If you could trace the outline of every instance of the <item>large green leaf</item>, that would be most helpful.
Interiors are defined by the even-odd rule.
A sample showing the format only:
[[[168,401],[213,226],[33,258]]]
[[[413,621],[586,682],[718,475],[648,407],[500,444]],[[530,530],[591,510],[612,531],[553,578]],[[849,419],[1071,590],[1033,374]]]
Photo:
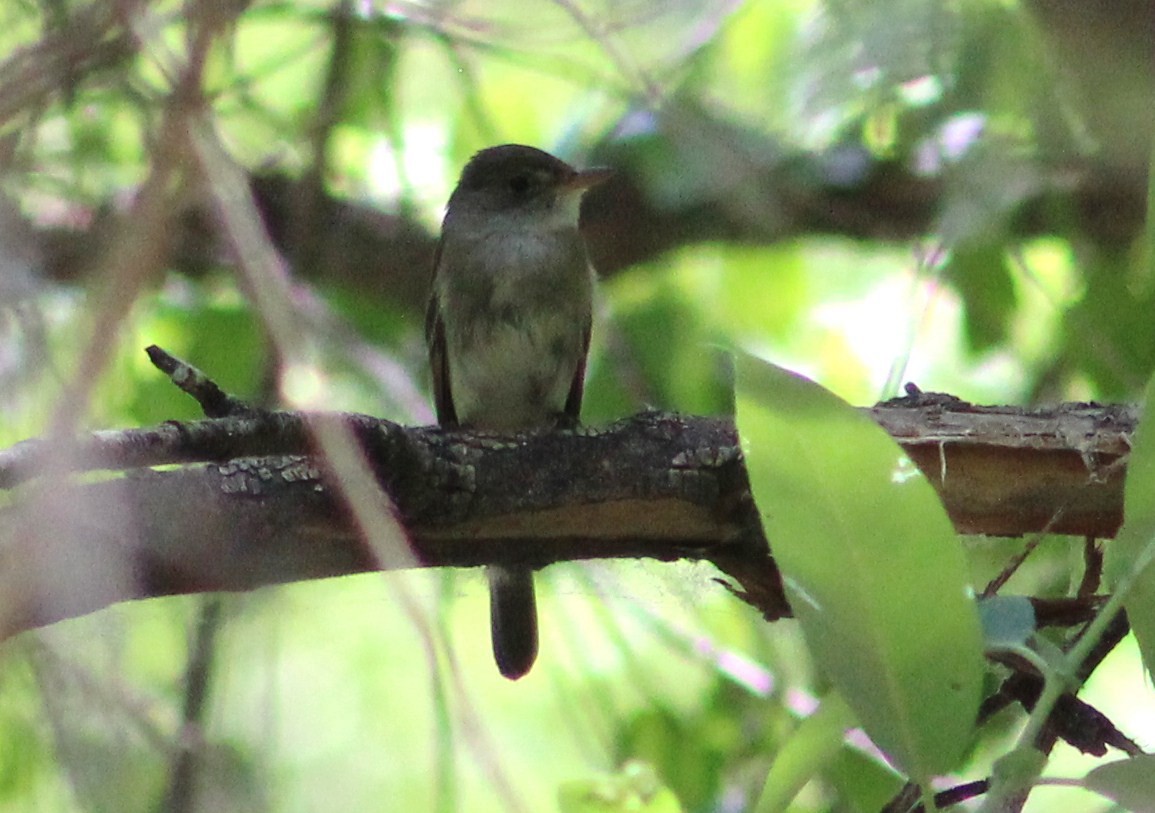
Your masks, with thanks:
[[[1134,576],[1124,603],[1128,618],[1149,674],[1155,676],[1155,567],[1149,566],[1155,551],[1155,442],[1155,411],[1149,407],[1155,402],[1155,376],[1146,388],[1143,413],[1133,437],[1124,490],[1124,511],[1125,521],[1116,538],[1107,548],[1105,567],[1108,580],[1116,586]]]
[[[915,778],[921,780],[954,767],[968,745],[978,707],[983,667],[980,623],[968,586],[963,552],[934,490],[898,446],[871,420],[813,382],[748,356],[739,360],[738,424],[756,501],[794,609],[816,662],[829,675],[874,741]]]
[[[1148,673],[1155,678],[1155,567],[1149,566],[1155,555],[1155,408],[1155,375],[1149,381],[1145,392],[1143,413],[1133,437],[1125,484],[1124,505],[1125,522],[1116,539],[1107,549],[1106,574],[1116,586],[1133,574],[1135,578],[1124,604],[1132,630],[1138,643]],[[1155,270],[1155,209],[1149,208],[1146,236],[1148,256],[1147,261]],[[1155,204],[1155,173],[1153,173],[1148,190],[1149,201]],[[1155,146],[1151,153],[1155,159]]]

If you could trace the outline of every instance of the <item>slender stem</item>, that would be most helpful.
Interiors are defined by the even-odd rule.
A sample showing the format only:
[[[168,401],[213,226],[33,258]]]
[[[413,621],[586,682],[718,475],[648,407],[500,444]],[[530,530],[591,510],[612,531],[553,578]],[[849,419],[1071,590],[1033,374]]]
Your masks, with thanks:
[[[1014,750],[1024,752],[1034,748],[1058,700],[1068,688],[1083,661],[1088,657],[1110,624],[1122,609],[1129,594],[1144,573],[1155,561],[1155,536],[1149,538],[1135,564],[1119,581],[1114,592],[1064,659],[1058,669],[1050,668],[1043,672],[1044,688]],[[992,813],[1005,810],[1011,793],[1022,790],[1025,783],[999,784],[999,790],[988,795],[979,813]],[[1031,785],[1039,780],[1037,773],[1031,779]],[[1039,771],[1046,762],[1039,761]]]

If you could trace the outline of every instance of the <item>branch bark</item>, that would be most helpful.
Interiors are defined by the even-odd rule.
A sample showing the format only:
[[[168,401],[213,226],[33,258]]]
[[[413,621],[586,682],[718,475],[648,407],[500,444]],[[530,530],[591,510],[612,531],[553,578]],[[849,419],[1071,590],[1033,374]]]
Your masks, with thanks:
[[[119,601],[170,594],[256,589],[260,586],[385,569],[358,537],[322,463],[310,455],[307,414],[253,413],[141,430],[96,433],[66,450],[35,439],[0,452],[0,487],[21,490],[0,515],[0,636],[86,613]],[[539,567],[566,560],[633,557],[709,559],[737,583],[736,592],[771,620],[790,614],[750,492],[737,435],[731,420],[648,412],[604,428],[517,435],[450,432],[434,427],[407,428],[366,416],[344,415],[409,535],[410,549],[395,559],[411,567],[468,566],[516,561]],[[984,407],[922,393],[872,408],[869,413],[897,440],[935,486],[959,532],[1016,535],[1040,531],[1112,537],[1121,522],[1124,464],[1137,414],[1134,408],[1074,404],[1047,410]],[[63,470],[128,470],[128,476],[79,483]],[[183,462],[180,468],[157,471],[148,467]]]

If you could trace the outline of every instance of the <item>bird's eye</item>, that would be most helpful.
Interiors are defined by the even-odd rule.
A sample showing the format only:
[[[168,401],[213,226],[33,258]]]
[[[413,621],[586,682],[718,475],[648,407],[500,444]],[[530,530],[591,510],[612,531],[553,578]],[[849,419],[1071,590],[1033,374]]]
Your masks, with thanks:
[[[523,195],[529,189],[530,183],[530,178],[524,174],[517,174],[510,178],[508,183],[511,191],[518,196]]]

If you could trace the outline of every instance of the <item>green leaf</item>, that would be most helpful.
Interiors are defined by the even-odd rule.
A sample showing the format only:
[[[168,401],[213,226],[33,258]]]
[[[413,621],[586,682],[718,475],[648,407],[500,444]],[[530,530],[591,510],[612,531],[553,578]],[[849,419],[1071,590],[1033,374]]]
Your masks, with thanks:
[[[718,793],[720,770],[737,745],[733,741],[717,743],[718,730],[729,723],[722,710],[712,711],[704,710],[697,715],[674,709],[656,698],[650,705],[633,716],[621,726],[615,752],[652,767],[682,802],[692,809],[702,809],[709,806]],[[734,713],[732,704],[728,713]]]
[[[981,353],[1007,341],[1011,322],[1017,307],[1017,299],[1009,262],[1004,247],[995,243],[979,244],[966,243],[952,248],[947,274],[950,281],[954,283],[963,302],[965,316],[964,325],[967,342],[972,351]]]
[[[1084,781],[1085,787],[1110,799],[1130,810],[1142,813],[1155,809],[1155,755],[1143,754],[1137,756],[1101,765],[1088,773]]]
[[[1136,577],[1123,604],[1149,674],[1155,676],[1155,568],[1149,566],[1155,552],[1155,410],[1149,407],[1155,403],[1155,376],[1147,385],[1144,401],[1145,407],[1134,434],[1124,487],[1124,524],[1113,543],[1108,546],[1105,558],[1105,575],[1116,588],[1132,573]]]
[[[1116,586],[1134,572],[1135,578],[1124,604],[1133,633],[1138,643],[1148,674],[1155,677],[1155,567],[1149,566],[1155,555],[1155,408],[1155,376],[1151,377],[1145,390],[1143,413],[1134,433],[1124,489],[1124,524],[1113,543],[1108,546],[1105,558],[1105,573],[1109,581]],[[1155,210],[1149,210],[1147,234],[1151,253],[1147,259],[1155,264]],[[1155,175],[1149,185],[1149,198],[1155,202]]]
[[[964,556],[945,511],[929,483],[895,443],[871,420],[811,381],[748,356],[738,358],[738,424],[755,497],[791,601],[816,662],[832,680],[873,740],[918,781],[954,767],[969,743],[979,703],[983,666],[980,621],[968,586]]]
[[[839,796],[840,808],[848,813],[877,813],[902,790],[906,780],[897,771],[873,754],[868,754],[851,745],[846,745],[824,773],[823,778],[826,785]]]
[[[1088,378],[1098,398],[1133,401],[1137,381],[1144,381],[1155,367],[1155,335],[1149,329],[1152,311],[1155,306],[1155,289],[1145,277],[1146,271],[1137,266],[1130,252],[1091,247],[1079,255],[1082,294],[1064,316],[1061,355],[1078,373]]]
[[[835,692],[825,698],[818,710],[804,720],[776,754],[767,776],[761,796],[755,808],[756,813],[779,813],[788,809],[795,797],[812,778],[825,770],[841,751],[845,731],[855,724],[854,716],[843,698]]]
[[[1024,596],[1006,595],[1008,596],[993,596],[978,601],[978,607],[985,643],[988,649],[1024,646],[1037,629],[1036,615],[1030,599]]]

